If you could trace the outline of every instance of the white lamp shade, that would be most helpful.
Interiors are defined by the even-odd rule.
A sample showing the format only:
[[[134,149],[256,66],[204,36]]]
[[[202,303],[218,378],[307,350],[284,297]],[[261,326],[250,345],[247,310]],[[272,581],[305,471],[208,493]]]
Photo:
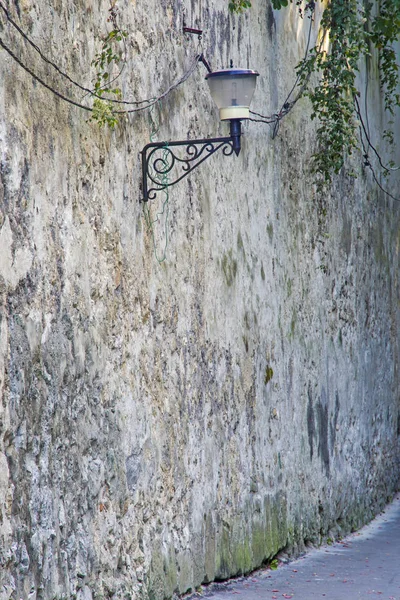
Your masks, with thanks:
[[[207,74],[206,78],[209,85],[210,93],[220,112],[220,119],[224,120],[249,118],[249,108],[256,86],[256,79],[259,75],[256,71],[243,69],[227,69]]]

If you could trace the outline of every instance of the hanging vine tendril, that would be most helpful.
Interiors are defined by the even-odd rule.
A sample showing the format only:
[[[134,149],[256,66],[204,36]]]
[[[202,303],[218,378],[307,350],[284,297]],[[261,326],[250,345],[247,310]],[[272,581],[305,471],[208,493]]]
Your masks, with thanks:
[[[164,195],[160,212],[156,212],[154,219],[151,214],[150,202],[143,202],[144,219],[152,240],[154,255],[159,264],[163,263],[166,259],[169,239],[169,226],[168,222],[169,216],[169,198],[168,175],[169,171],[165,168],[168,163],[168,147],[166,144],[161,161],[161,165],[164,165],[159,173],[155,175],[150,172],[148,173],[161,186]],[[149,113],[150,135],[150,141],[153,142],[159,130],[160,124],[158,106],[153,106]],[[160,255],[158,250],[155,235],[155,231],[154,226],[164,220],[164,246]]]
[[[313,156],[312,167],[320,188],[331,181],[333,175],[341,170],[346,156],[362,145],[358,134],[359,122],[354,100],[362,93],[357,87],[357,74],[364,60],[368,60],[373,51],[377,52],[379,59],[380,79],[387,114],[393,116],[400,106],[400,96],[399,92],[400,72],[394,45],[400,38],[400,0],[381,0],[378,5],[367,0],[363,3],[352,0],[330,0],[324,8],[320,24],[319,41],[305,56],[297,65],[296,96],[295,101],[288,99],[277,113],[268,116],[252,113],[261,119],[253,119],[273,126],[275,135],[281,120],[290,111],[301,96],[308,96],[313,108],[312,118],[318,121],[317,135],[318,147]],[[318,1],[292,0],[271,0],[274,9],[279,10],[292,4],[296,5],[302,18],[307,15],[312,19]],[[382,134],[389,143],[394,143],[392,124],[389,120],[389,126]],[[384,163],[379,155],[379,165]],[[383,174],[387,174],[388,170],[383,169]]]

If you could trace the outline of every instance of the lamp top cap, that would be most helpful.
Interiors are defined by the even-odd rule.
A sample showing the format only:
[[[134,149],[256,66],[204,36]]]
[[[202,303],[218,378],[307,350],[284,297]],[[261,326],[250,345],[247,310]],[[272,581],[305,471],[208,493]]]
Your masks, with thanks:
[[[255,76],[259,76],[258,72],[253,70],[245,69],[233,68],[225,69],[213,72],[207,74],[205,78],[207,79],[216,77],[225,76],[248,76],[250,75]]]

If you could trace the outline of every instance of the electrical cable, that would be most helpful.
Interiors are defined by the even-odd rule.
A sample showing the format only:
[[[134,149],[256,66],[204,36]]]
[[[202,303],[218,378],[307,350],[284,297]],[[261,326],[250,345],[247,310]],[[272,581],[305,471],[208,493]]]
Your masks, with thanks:
[[[393,200],[397,202],[400,202],[400,198],[398,198],[394,196],[384,188],[383,187],[377,178],[375,171],[369,160],[365,145],[362,136],[361,129],[360,127],[361,141],[364,153],[364,160],[365,158],[364,165],[368,167],[369,167],[375,182],[382,192],[388,196]]]
[[[0,8],[5,14],[9,22],[40,56],[44,61],[52,67],[63,77],[72,84],[86,93],[107,102],[136,106],[132,109],[111,111],[115,114],[129,114],[150,109],[190,77],[195,70],[199,62],[204,62],[202,53],[196,55],[188,70],[173,84],[167,90],[157,97],[139,101],[129,101],[112,98],[105,98],[97,94],[92,90],[83,86],[74,80],[66,73],[59,68],[54,62],[47,58],[41,50],[18,25],[11,17],[7,9],[0,0]],[[272,138],[276,137],[281,119],[289,113],[302,95],[308,83],[311,72],[307,76],[294,101],[289,101],[301,77],[301,69],[279,112],[268,116],[250,110],[250,114],[260,117],[260,119],[248,118],[249,121],[262,123],[274,126]],[[374,180],[382,191],[394,200],[400,201],[381,186],[377,178],[374,170],[369,160],[368,150],[365,146],[363,133],[369,147],[375,154],[383,171],[398,171],[400,167],[395,168],[384,165],[381,156],[371,141],[370,136],[367,106],[367,97],[365,100],[367,127],[363,120],[358,100],[355,96],[356,112],[360,121],[360,137],[364,152],[365,165],[371,169]],[[39,83],[63,101],[89,112],[94,109],[69,98],[54,88],[33,72],[0,38],[0,46],[9,54],[11,58]],[[311,14],[305,55],[303,61],[308,57],[313,19]],[[168,204],[168,186],[164,189],[167,198],[161,211],[154,222],[159,221],[158,216],[164,214],[165,205]],[[320,43],[320,49],[326,34],[325,30]],[[151,137],[155,135],[158,129],[153,129]],[[165,248],[163,257],[160,262],[165,261]],[[165,153],[162,160],[166,159]],[[366,96],[368,90],[366,86]]]
[[[196,55],[191,65],[187,71],[183,74],[179,80],[170,86],[167,90],[157,97],[144,101],[148,102],[147,106],[142,107],[138,107],[126,110],[120,111],[119,110],[113,111],[113,114],[129,114],[140,111],[145,110],[156,104],[165,98],[168,94],[174,90],[183,83],[193,74],[196,69],[201,57],[200,55]]]
[[[297,86],[301,76],[301,70],[297,73],[297,77],[287,97],[283,103],[280,112],[286,107],[288,106],[289,100],[296,87]],[[309,18],[310,22],[309,27],[306,48],[303,61],[304,63],[307,58],[310,44],[313,19],[312,12]],[[292,108],[297,100],[297,99],[290,105],[290,109],[286,109],[287,111],[285,114]]]
[[[249,119],[251,121],[264,123],[270,125],[274,125],[272,137],[275,138],[279,129],[279,125],[282,118],[288,114],[303,94],[312,73],[308,74],[303,84],[295,98],[292,102],[288,102],[300,80],[302,71],[300,70],[292,87],[284,102],[283,103],[279,112],[272,115],[265,115],[249,110],[250,114],[260,117],[263,120]],[[308,55],[310,45],[313,20],[313,14],[309,15],[310,22],[307,39],[305,54],[302,62],[304,63]],[[325,32],[319,46],[321,47],[325,36]]]
[[[5,14],[9,22],[18,32],[31,46],[39,55],[42,59],[44,61],[54,68],[57,72],[65,78],[71,83],[83,91],[90,94],[94,95],[93,91],[83,86],[71,78],[68,74],[63,71],[53,62],[45,56],[41,50],[29,37],[19,26],[11,17],[8,11],[0,0],[0,7]]]
[[[30,38],[19,26],[12,18],[2,2],[0,0],[0,7],[6,15],[8,21],[39,55],[42,59],[45,62],[55,69],[58,73],[72,84],[87,94],[89,94],[94,97],[105,100],[105,99],[93,90],[82,85],[73,79],[65,72],[59,68],[57,64],[50,60],[42,51],[37,44],[30,39]],[[133,101],[129,101],[112,98],[108,98],[107,101],[118,104],[139,105],[147,103],[151,100]],[[122,70],[121,70],[117,77],[121,74]],[[111,81],[106,84],[109,85]]]
[[[133,101],[121,100],[114,98],[105,98],[97,94],[92,90],[83,86],[70,77],[70,76],[59,68],[58,65],[46,57],[39,47],[29,37],[12,18],[4,5],[0,0],[0,8],[5,14],[7,19],[23,38],[27,41],[43,60],[57,71],[64,78],[79,89],[92,96],[107,102],[118,104],[131,105],[135,105],[136,108],[128,110],[113,111],[114,114],[128,114],[148,109],[166,96],[177,87],[186,81],[196,69],[198,63],[202,58],[202,54],[197,54],[189,68],[177,82],[173,84],[164,92],[160,96],[138,101]],[[70,99],[56,90],[34,74],[32,70],[23,63],[3,42],[1,45],[19,65],[25,69],[30,75],[60,98],[68,102],[86,110],[92,110],[92,109]],[[146,107],[140,105],[146,104]]]
[[[277,120],[272,118],[276,115],[273,115],[269,121],[264,119],[260,119],[248,118],[246,119],[247,121],[256,122],[267,124],[273,124]],[[251,112],[253,113],[251,114],[257,114],[255,113]]]
[[[365,98],[365,103],[367,126],[365,124],[362,117],[360,107],[357,98],[355,97],[356,112],[360,121],[360,137],[364,154],[364,164],[370,168],[374,181],[383,192],[395,201],[400,201],[400,198],[396,198],[382,186],[377,178],[375,171],[369,160],[368,151],[364,142],[364,135],[368,145],[376,156],[382,169],[387,172],[400,170],[400,166],[395,168],[384,165],[381,156],[371,141],[367,107],[367,98]],[[308,73],[301,87],[294,100],[290,102],[289,101],[301,77],[301,70],[300,70],[292,87],[279,112],[272,115],[266,115],[250,110],[250,114],[260,117],[260,119],[249,118],[250,121],[263,123],[274,126],[272,137],[275,138],[278,132],[280,123],[283,117],[289,113],[303,94],[308,84],[312,72]],[[310,43],[312,26],[313,20],[310,14],[310,23],[305,54],[302,62],[304,63],[308,55]],[[326,31],[324,31],[319,46],[318,53],[324,42]],[[368,91],[368,82],[366,85],[366,96]]]
[[[377,177],[374,169],[369,159],[368,149],[369,148],[372,148],[378,158],[381,167],[387,171],[389,170],[383,164],[381,158],[379,154],[370,142],[367,130],[361,115],[359,104],[357,98],[355,100],[356,112],[360,121],[360,128],[359,126],[361,144],[363,150],[364,166],[367,166],[370,170],[372,174],[373,178],[379,189],[393,200],[400,203],[400,198],[396,197],[389,192],[382,186]],[[365,146],[364,135],[368,145],[368,148]]]
[[[141,101],[142,103],[147,102],[146,106],[142,106],[126,110],[111,111],[115,114],[130,114],[136,112],[146,110],[163,99],[176,88],[183,83],[192,75],[196,68],[200,59],[200,55],[197,55],[188,69],[181,77],[164,92],[160,96],[143,101]],[[15,54],[4,42],[0,37],[0,45],[11,57],[16,62],[39,83],[59,98],[77,107],[87,111],[92,112],[92,108],[84,105],[69,98],[54,88],[33,72],[33,70],[25,64]],[[102,98],[104,101],[108,102],[108,99]]]
[[[361,126],[368,144],[368,147],[372,149],[372,150],[376,156],[381,167],[385,171],[396,171],[400,170],[400,166],[395,167],[391,167],[387,165],[384,165],[381,157],[379,153],[371,141],[369,133],[369,127],[367,128],[362,117],[361,111],[357,97],[355,99],[356,113],[361,124]]]
[[[54,94],[61,99],[75,106],[87,111],[91,112],[92,108],[81,104],[65,96],[56,90],[40,78],[15,55],[10,48],[9,49],[0,37],[0,46],[28,73],[37,81],[43,86]]]

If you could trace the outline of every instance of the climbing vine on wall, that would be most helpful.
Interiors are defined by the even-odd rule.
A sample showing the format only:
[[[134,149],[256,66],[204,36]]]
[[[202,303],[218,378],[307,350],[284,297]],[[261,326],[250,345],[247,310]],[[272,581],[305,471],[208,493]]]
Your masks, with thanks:
[[[239,14],[245,11],[246,9],[251,7],[251,2],[247,0],[231,0],[229,3],[229,10],[234,13],[238,13]]]
[[[358,130],[362,118],[357,99],[360,94],[356,84],[356,76],[363,59],[368,60],[375,48],[379,55],[380,74],[386,109],[391,116],[400,105],[399,84],[399,66],[396,61],[396,55],[393,45],[400,37],[400,0],[383,0],[379,3],[374,3],[367,0],[361,3],[357,0],[330,0],[324,9],[320,25],[319,37],[316,46],[309,51],[297,67],[298,83],[302,94],[310,98],[313,110],[312,119],[318,118],[318,150],[313,156],[313,169],[322,182],[331,182],[332,173],[338,173],[343,165],[345,155],[350,154],[359,143]],[[301,17],[313,19],[317,1],[293,0],[272,0],[273,9],[279,10],[293,3],[297,6]],[[239,0],[229,4],[231,12],[243,12],[247,7]],[[393,142],[393,133],[389,128],[382,135]],[[369,143],[363,148],[366,164],[370,161],[368,157]],[[388,173],[394,164],[385,165],[380,161],[384,173]]]
[[[335,0],[328,5],[323,14],[321,22],[322,38],[323,42],[311,50],[309,56],[297,66],[302,80],[311,71],[320,74],[319,82],[313,87],[308,87],[305,93],[310,97],[313,109],[312,118],[318,117],[319,125],[317,132],[320,151],[314,154],[314,170],[321,175],[326,182],[331,180],[331,172],[338,173],[343,165],[343,158],[346,153],[350,155],[357,144],[357,126],[354,107],[354,98],[358,92],[355,82],[360,56],[369,52],[364,31],[364,20],[355,0]],[[325,42],[329,34],[329,52]]]
[[[101,49],[96,54],[91,64],[96,68],[96,73],[94,85],[94,92],[95,96],[90,120],[95,121],[100,125],[108,125],[112,128],[118,123],[119,119],[117,114],[115,114],[112,99],[122,100],[122,94],[121,89],[114,84],[120,76],[125,66],[125,60],[123,60],[124,43],[128,33],[120,28],[117,21],[117,11],[116,2],[112,0],[110,3],[109,16],[108,21],[112,23],[113,29],[103,38]],[[115,69],[119,70],[115,74]]]
[[[345,157],[361,144],[365,166],[369,167],[378,186],[382,188],[369,158],[374,155],[383,174],[399,169],[391,162],[385,164],[370,138],[367,115],[367,94],[364,92],[364,122],[359,99],[361,91],[357,89],[357,73],[364,60],[368,62],[373,54],[379,57],[380,76],[386,110],[389,117],[389,127],[382,134],[389,142],[393,142],[392,120],[400,106],[399,81],[399,67],[394,46],[400,37],[400,0],[382,0],[375,2],[368,0],[268,0],[276,11],[295,4],[301,17],[310,21],[307,45],[304,57],[297,66],[297,76],[293,87],[280,109],[275,114],[268,116],[252,112],[250,120],[273,125],[273,138],[277,134],[280,122],[293,108],[301,96],[309,96],[313,109],[312,118],[317,118],[319,146],[313,157],[313,167],[320,182],[330,182],[333,173],[339,173]],[[0,0],[0,25],[3,29],[0,38],[0,47],[32,77],[59,98],[90,113],[89,119],[101,125],[115,126],[121,117],[149,109],[168,95],[194,73],[203,55],[197,54],[186,71],[163,92],[146,99],[138,100],[125,99],[117,82],[126,64],[125,40],[128,34],[118,25],[116,0],[110,0],[108,20],[112,29],[101,39],[101,45],[92,62],[95,72],[92,88],[82,85],[52,61],[18,24],[4,1]],[[21,56],[18,48],[10,46],[4,35],[11,27],[29,48],[66,83],[79,93],[84,92],[83,101],[55,86]],[[324,6],[318,39],[314,48],[310,48],[311,30],[318,1]],[[239,14],[252,9],[250,0],[227,0],[230,12]]]

